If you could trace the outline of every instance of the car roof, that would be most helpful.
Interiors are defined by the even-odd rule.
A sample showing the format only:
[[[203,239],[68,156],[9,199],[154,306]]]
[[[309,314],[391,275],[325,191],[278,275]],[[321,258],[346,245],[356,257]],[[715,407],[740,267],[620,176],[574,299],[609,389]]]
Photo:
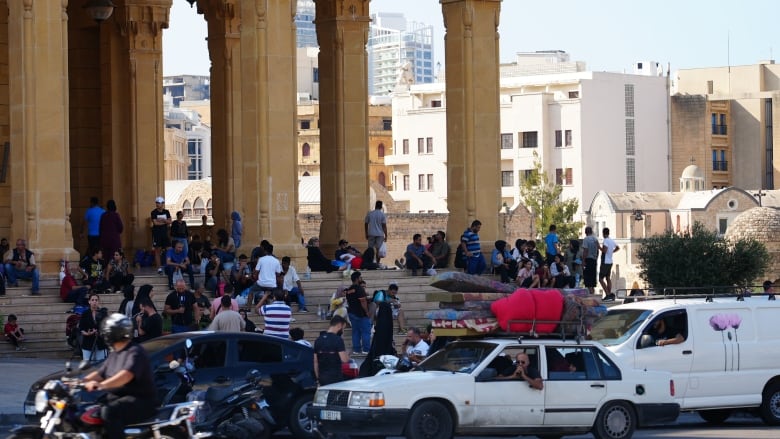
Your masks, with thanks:
[[[721,305],[725,304],[740,308],[770,307],[775,308],[780,307],[780,302],[768,300],[766,296],[761,296],[744,297],[742,301],[738,301],[736,296],[715,296],[708,302],[706,297],[670,299],[654,299],[634,302],[626,304],[616,305],[609,308],[609,311],[617,310],[634,309],[649,310],[654,312],[663,310],[685,308],[687,309],[709,307],[714,304]]]
[[[487,338],[478,338],[458,340],[452,343],[472,343],[479,342],[496,344],[500,346],[516,345],[520,344],[537,345],[553,345],[568,344],[591,345],[599,345],[599,343],[589,340],[582,339],[578,341],[574,338],[568,338],[564,339],[560,337],[554,336],[546,338],[513,338],[508,336],[505,338],[497,338],[493,337]]]
[[[148,343],[157,344],[157,343],[169,341],[171,346],[180,342],[184,342],[188,338],[193,341],[224,340],[226,341],[236,339],[262,341],[281,344],[286,346],[286,349],[303,350],[308,350],[313,351],[313,348],[300,344],[288,339],[249,332],[227,332],[205,331],[194,331],[190,332],[176,333],[154,338],[141,343],[142,347]]]

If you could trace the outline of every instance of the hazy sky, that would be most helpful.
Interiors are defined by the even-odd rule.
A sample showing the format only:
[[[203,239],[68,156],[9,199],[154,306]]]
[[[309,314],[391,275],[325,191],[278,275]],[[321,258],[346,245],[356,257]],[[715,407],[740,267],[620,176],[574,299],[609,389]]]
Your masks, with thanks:
[[[774,58],[774,51],[780,51],[780,33],[775,22],[780,15],[780,1],[774,0],[542,0],[503,0],[501,8],[500,45],[502,63],[512,61],[516,52],[554,49],[567,51],[573,60],[586,62],[589,70],[629,71],[635,61],[655,61],[671,64],[672,71],[685,68],[753,64],[760,60]],[[174,0],[171,12],[170,27],[164,31],[164,75],[172,75],[186,73],[207,75],[209,71],[205,22],[185,0]],[[435,60],[444,63],[444,31],[439,0],[371,0],[371,12],[402,12],[408,20],[434,24]]]

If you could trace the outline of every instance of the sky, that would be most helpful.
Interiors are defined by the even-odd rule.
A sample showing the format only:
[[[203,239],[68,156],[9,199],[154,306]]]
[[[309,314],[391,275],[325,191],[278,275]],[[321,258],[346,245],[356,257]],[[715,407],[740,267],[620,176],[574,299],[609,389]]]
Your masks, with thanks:
[[[572,61],[584,61],[590,71],[631,71],[634,63],[640,61],[654,61],[670,65],[672,71],[689,68],[754,64],[760,60],[773,59],[780,50],[780,33],[775,22],[780,14],[780,0],[553,0],[503,0],[499,27],[501,62],[513,62],[515,53],[543,50],[563,50],[570,54]],[[205,22],[185,0],[174,0],[168,29],[163,32],[163,75],[189,74],[208,75],[210,64],[207,51]],[[439,0],[371,0],[370,12],[403,12],[408,20],[434,25],[434,60],[444,63],[444,30]]]

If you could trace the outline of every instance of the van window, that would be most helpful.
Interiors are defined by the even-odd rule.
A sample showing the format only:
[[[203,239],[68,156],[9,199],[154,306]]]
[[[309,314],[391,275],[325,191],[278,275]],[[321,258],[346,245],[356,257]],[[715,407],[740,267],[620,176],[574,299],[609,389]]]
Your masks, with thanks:
[[[654,348],[660,340],[670,341],[681,337],[684,342],[688,337],[688,325],[687,312],[684,310],[674,310],[657,315],[643,330],[642,336],[637,342],[637,349],[648,348]],[[645,337],[647,334],[650,338]]]

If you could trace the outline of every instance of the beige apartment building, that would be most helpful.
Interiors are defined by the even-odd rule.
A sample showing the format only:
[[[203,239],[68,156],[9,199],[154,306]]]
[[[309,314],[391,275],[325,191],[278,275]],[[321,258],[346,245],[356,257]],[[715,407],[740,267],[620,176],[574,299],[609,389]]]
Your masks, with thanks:
[[[672,135],[672,176],[679,175],[684,168],[693,163],[705,170],[705,188],[733,186],[748,189],[776,189],[780,176],[775,156],[780,154],[780,140],[773,135],[773,128],[780,123],[780,66],[770,59],[753,65],[704,68],[680,70],[677,74],[675,93],[671,99]]]

